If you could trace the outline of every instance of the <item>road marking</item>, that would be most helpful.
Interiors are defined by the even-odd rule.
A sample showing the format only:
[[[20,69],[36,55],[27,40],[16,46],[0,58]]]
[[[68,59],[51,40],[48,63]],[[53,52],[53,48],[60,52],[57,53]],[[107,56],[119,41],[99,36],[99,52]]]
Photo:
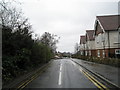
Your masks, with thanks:
[[[61,85],[61,77],[62,73],[60,71],[59,76],[59,80],[58,85]]]
[[[39,77],[38,73],[34,75],[28,80],[27,80],[24,82],[19,86],[17,87],[21,89],[23,88],[36,78],[38,75]],[[40,71],[39,74],[41,73]]]
[[[39,75],[36,74],[33,76],[28,80],[27,80],[18,87],[20,89],[18,90],[22,90],[24,88],[31,82],[39,76]],[[41,73],[41,72],[40,71],[40,73]]]
[[[108,89],[108,88],[97,80],[92,76],[86,72],[84,70],[84,72],[96,82],[105,89],[109,90]]]
[[[62,80],[62,64],[60,65],[60,69],[59,76],[58,85],[61,85],[62,83],[61,84]]]
[[[87,70],[85,70],[81,67],[79,65],[79,71],[83,73],[90,81],[94,83],[94,85],[95,85],[101,90],[109,90],[106,86],[101,83],[96,79],[92,76],[85,71]]]
[[[73,61],[71,61],[74,66],[76,66],[76,62],[75,64]]]
[[[22,85],[21,89],[25,88],[28,84],[38,77],[40,75],[37,75],[29,81],[23,86]]]
[[[83,70],[80,66],[79,69],[79,71],[83,72]]]
[[[94,83],[94,85],[95,85],[101,90],[105,90],[103,89],[108,90],[109,90],[106,86],[101,83],[92,76],[85,71],[83,69],[82,72],[90,81]],[[81,71],[81,70],[80,69],[80,71]]]
[[[39,71],[39,70],[31,77],[29,77],[31,78],[27,80],[22,83],[20,83],[22,84],[18,86],[17,89],[22,90],[24,88],[31,82],[39,76],[43,71],[44,70],[50,65],[46,65],[48,66],[44,66],[42,71]]]
[[[62,63],[60,66],[60,71],[62,71]]]
[[[105,90],[103,89],[95,82],[89,77],[86,75],[87,74],[83,72],[84,75],[91,81],[92,81],[92,84],[93,82],[95,86],[96,86],[101,90]]]
[[[21,84],[21,85],[16,88],[19,88],[23,86],[23,85],[29,81],[30,80],[26,80],[26,81]]]

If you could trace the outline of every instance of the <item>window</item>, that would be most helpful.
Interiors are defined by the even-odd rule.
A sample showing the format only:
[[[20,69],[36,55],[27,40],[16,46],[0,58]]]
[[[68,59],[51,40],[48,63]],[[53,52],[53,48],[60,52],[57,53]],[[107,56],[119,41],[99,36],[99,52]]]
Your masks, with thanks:
[[[89,51],[89,56],[91,56],[91,51]]]
[[[81,51],[81,55],[83,55],[83,51]]]
[[[120,49],[116,49],[115,52],[115,54],[120,54]]]
[[[100,57],[100,51],[98,49],[98,57]]]
[[[85,51],[86,57],[87,55],[87,51]]]
[[[103,50],[103,58],[105,58],[105,50]]]

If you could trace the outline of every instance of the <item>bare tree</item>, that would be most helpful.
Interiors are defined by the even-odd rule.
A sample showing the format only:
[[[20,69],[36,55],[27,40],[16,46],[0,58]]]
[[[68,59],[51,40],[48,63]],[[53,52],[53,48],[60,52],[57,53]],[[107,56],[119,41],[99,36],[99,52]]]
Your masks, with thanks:
[[[79,49],[79,44],[77,42],[75,45],[75,53],[78,53]]]
[[[42,43],[50,48],[51,48],[52,51],[55,52],[57,48],[56,44],[58,43],[59,37],[56,36],[58,35],[51,34],[48,32],[46,32],[41,36],[40,41]]]
[[[23,14],[21,9],[19,9],[12,5],[12,2],[3,0],[0,2],[0,18],[2,26],[7,26],[11,28],[12,30],[16,30],[22,28],[22,29],[26,27],[30,28],[32,26],[28,23],[28,19],[23,17]]]

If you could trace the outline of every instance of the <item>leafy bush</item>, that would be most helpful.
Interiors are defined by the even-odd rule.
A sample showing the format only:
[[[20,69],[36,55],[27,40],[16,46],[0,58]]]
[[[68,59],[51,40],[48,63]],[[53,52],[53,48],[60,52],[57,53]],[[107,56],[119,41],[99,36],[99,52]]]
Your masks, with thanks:
[[[56,39],[56,35],[51,34],[47,32],[41,36],[41,39],[35,40],[32,37],[31,26],[29,22],[28,23],[28,19],[22,16],[23,15],[21,11],[17,10],[13,5],[12,7],[12,2],[3,2],[4,0],[1,3],[0,1],[1,9],[0,11],[1,15],[0,20],[3,20],[1,21],[2,29],[2,64],[3,70],[2,68],[3,83],[4,83],[11,80],[16,77],[20,74],[26,71],[31,68],[33,68],[37,66],[42,63],[47,63],[54,55],[53,51],[54,53],[56,50],[56,44],[58,41],[58,39]]]
[[[34,65],[38,64],[39,63],[44,63],[48,62],[51,58],[51,54],[50,49],[46,46],[40,43],[38,43],[36,42],[33,46],[32,50],[31,61]]]
[[[53,52],[51,52],[51,48],[50,48],[47,46],[37,41],[33,40],[30,33],[28,31],[27,34],[25,29],[24,28],[25,32],[20,30],[13,32],[12,31],[9,27],[4,26],[2,29],[3,34],[2,35],[3,38],[2,39],[3,42],[2,45],[3,46],[2,49],[3,52],[2,53],[3,57],[2,55],[2,61],[3,71],[2,69],[3,75],[2,73],[3,77],[3,82],[6,82],[11,80],[16,77],[20,74],[21,74],[25,71],[26,71],[31,68],[37,67],[39,64],[43,63],[47,63],[51,58],[53,54]]]

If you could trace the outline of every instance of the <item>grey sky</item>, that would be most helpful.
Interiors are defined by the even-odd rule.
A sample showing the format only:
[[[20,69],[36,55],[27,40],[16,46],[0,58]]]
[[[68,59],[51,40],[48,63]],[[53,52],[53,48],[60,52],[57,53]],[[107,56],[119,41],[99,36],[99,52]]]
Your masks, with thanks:
[[[62,52],[65,51],[74,52],[74,49],[75,43],[79,43],[80,35],[84,35],[85,34],[85,30],[89,30],[94,29],[94,25],[96,16],[99,15],[105,15],[118,14],[118,1],[120,0],[99,0],[96,2],[95,2],[96,0],[92,0],[91,2],[88,0],[22,0],[19,1],[23,3],[22,6],[22,8],[24,13],[26,17],[28,17],[33,27],[34,33],[41,35],[45,32],[49,32],[57,35],[60,36],[60,40],[57,46],[58,46],[57,50]]]

